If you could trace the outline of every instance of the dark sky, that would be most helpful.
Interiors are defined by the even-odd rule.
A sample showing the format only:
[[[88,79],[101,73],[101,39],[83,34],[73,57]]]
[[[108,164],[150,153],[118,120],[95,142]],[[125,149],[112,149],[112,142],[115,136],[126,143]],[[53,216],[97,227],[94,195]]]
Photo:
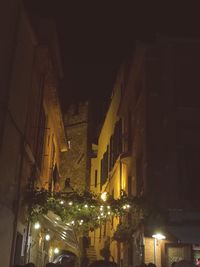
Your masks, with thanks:
[[[87,1],[81,1],[73,5],[68,3],[74,1],[62,0],[26,0],[30,11],[44,17],[53,18],[56,22],[59,38],[64,74],[64,78],[60,90],[63,109],[70,103],[89,99],[92,103],[94,112],[98,119],[109,99],[117,71],[121,63],[131,54],[134,49],[135,40],[152,41],[156,34],[163,34],[169,36],[182,36],[187,37],[199,34],[199,20],[198,10],[194,12],[195,8],[187,5],[185,6],[179,4],[167,6],[162,3],[150,1],[146,1],[145,4],[126,5],[125,1],[121,1],[121,4],[117,5],[118,1],[91,1],[89,5]]]

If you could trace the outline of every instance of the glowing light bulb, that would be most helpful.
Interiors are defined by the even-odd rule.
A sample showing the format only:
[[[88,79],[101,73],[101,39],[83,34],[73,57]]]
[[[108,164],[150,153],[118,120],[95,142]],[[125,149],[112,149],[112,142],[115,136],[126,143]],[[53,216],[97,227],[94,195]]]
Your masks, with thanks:
[[[58,254],[59,253],[59,249],[57,248],[55,248],[54,251],[55,254]]]
[[[41,226],[39,222],[36,222],[34,226],[35,229],[39,229]]]
[[[166,239],[166,236],[162,235],[164,234],[158,233],[153,235],[152,236],[152,237],[159,240]]]
[[[88,205],[86,204],[83,206],[86,208],[88,208]]]
[[[107,197],[107,192],[103,192],[101,195],[101,199],[104,201],[106,201]]]
[[[68,204],[71,206],[74,204],[70,201]]]
[[[45,238],[48,242],[50,240],[50,236],[51,235],[47,234],[46,233]]]
[[[61,199],[60,204],[63,205],[64,203],[63,199],[62,201]]]

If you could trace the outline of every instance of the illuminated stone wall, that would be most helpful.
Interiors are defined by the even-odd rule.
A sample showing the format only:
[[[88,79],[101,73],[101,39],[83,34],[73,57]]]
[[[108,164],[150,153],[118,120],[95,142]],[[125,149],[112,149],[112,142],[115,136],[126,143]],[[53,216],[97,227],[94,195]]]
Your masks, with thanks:
[[[85,189],[88,185],[90,172],[90,155],[91,147],[89,131],[90,124],[89,123],[89,106],[87,102],[85,103],[80,103],[76,105],[71,105],[68,110],[65,114],[64,121],[65,129],[67,133],[68,142],[68,146],[69,150],[65,154],[63,158],[65,165],[63,163],[63,170],[64,178],[70,178],[70,183],[73,188],[79,190]]]

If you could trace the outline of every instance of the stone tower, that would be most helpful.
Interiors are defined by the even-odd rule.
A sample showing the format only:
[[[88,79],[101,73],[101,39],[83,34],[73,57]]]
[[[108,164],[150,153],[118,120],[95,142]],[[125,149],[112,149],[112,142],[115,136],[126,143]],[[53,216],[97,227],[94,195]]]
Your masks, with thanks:
[[[90,164],[90,160],[91,144],[89,126],[90,125],[89,120],[89,106],[88,102],[83,102],[85,103],[80,103],[71,105],[68,109],[64,116],[64,125],[67,136],[68,142],[68,150],[65,154],[65,163],[63,167],[63,173],[66,178],[70,178],[70,184],[73,189],[77,190],[81,190],[89,188]]]

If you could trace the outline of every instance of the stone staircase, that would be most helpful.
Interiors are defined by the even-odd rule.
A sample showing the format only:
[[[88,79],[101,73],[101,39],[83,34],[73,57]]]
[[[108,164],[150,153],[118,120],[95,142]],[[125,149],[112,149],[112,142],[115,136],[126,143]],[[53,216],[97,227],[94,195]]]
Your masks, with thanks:
[[[90,247],[86,249],[87,256],[89,260],[89,264],[90,264],[97,260],[97,257],[96,252],[94,246],[88,246]]]

